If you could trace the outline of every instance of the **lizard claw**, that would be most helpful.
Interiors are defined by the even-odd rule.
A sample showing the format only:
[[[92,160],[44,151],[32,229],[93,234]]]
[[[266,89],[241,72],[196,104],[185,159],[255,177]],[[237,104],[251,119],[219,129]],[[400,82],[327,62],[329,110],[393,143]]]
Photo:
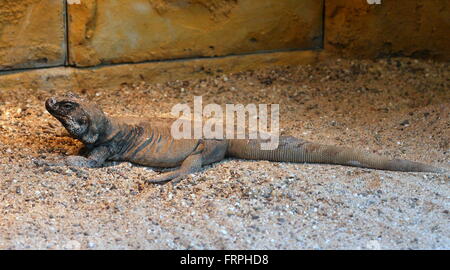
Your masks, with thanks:
[[[173,179],[156,179],[146,180],[145,183],[148,184],[163,184],[170,183],[173,187],[179,183],[180,181],[184,179],[185,178],[181,176]]]
[[[163,179],[148,179],[150,180],[145,180],[145,183],[150,184],[162,184],[167,182],[171,180]]]

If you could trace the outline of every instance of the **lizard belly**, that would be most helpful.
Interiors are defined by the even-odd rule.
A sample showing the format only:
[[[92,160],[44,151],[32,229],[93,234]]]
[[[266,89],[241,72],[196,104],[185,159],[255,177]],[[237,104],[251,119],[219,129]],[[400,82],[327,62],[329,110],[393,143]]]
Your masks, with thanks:
[[[148,138],[141,140],[131,149],[122,155],[124,159],[137,164],[156,167],[174,167],[178,166],[194,151],[198,144],[198,140],[189,140],[183,139],[179,140],[175,140],[171,137],[161,136],[152,140]]]

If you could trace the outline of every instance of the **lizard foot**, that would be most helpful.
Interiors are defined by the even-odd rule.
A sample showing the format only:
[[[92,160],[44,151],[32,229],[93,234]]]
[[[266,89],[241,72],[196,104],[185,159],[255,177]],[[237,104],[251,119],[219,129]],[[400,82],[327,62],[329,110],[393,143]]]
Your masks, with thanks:
[[[174,185],[178,183],[185,178],[186,174],[181,174],[177,171],[173,172],[170,172],[162,174],[159,176],[153,179],[146,180],[145,183],[152,184],[162,184],[170,182],[173,186]]]
[[[84,157],[78,156],[69,156],[65,157],[61,157],[60,159],[53,160],[55,159],[50,160],[44,159],[34,159],[33,162],[36,166],[41,167],[46,166],[44,167],[64,166],[81,167],[92,168],[99,167],[99,166],[95,160],[92,160]]]
[[[38,167],[47,167],[60,166],[64,166],[65,164],[65,162],[60,160],[56,160],[38,159],[33,159],[32,162]]]
[[[162,184],[169,183],[169,182],[173,185],[175,185],[179,183],[180,181],[184,179],[184,177],[175,177],[177,178],[166,180],[168,179],[151,179],[144,181],[148,184]]]

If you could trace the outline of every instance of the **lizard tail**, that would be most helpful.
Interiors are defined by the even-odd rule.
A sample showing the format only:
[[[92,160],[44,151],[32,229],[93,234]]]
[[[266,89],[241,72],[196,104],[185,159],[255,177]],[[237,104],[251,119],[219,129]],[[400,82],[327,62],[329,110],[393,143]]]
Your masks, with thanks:
[[[308,163],[320,163],[344,165],[384,170],[412,172],[422,172],[445,173],[446,170],[438,168],[422,163],[399,159],[390,159],[379,155],[345,147],[326,145],[309,142],[290,136],[281,136],[279,140],[278,148],[274,150],[261,150],[261,144],[263,141],[258,139],[254,140],[249,139],[235,140],[230,140],[227,155],[238,158],[256,160],[265,160],[283,162]]]

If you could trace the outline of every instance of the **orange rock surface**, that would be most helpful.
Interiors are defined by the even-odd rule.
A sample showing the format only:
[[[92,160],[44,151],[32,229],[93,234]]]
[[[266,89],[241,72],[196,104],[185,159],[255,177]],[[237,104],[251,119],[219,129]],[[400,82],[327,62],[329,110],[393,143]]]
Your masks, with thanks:
[[[380,5],[369,5],[367,0],[326,0],[325,32],[325,50],[343,57],[366,58],[389,56],[407,56],[450,60],[450,40],[449,36],[450,22],[450,2],[446,0],[382,0]]]
[[[42,67],[60,65],[64,64],[65,57],[64,8],[62,0],[2,0],[0,3],[0,70],[34,67]]]
[[[271,0],[267,1],[253,0],[149,0],[110,1],[102,0],[83,0],[69,5],[70,63],[79,66],[90,66],[105,63],[123,63],[153,60],[218,56],[275,50],[298,49],[308,49],[320,47],[322,43],[322,1],[312,0]]]

